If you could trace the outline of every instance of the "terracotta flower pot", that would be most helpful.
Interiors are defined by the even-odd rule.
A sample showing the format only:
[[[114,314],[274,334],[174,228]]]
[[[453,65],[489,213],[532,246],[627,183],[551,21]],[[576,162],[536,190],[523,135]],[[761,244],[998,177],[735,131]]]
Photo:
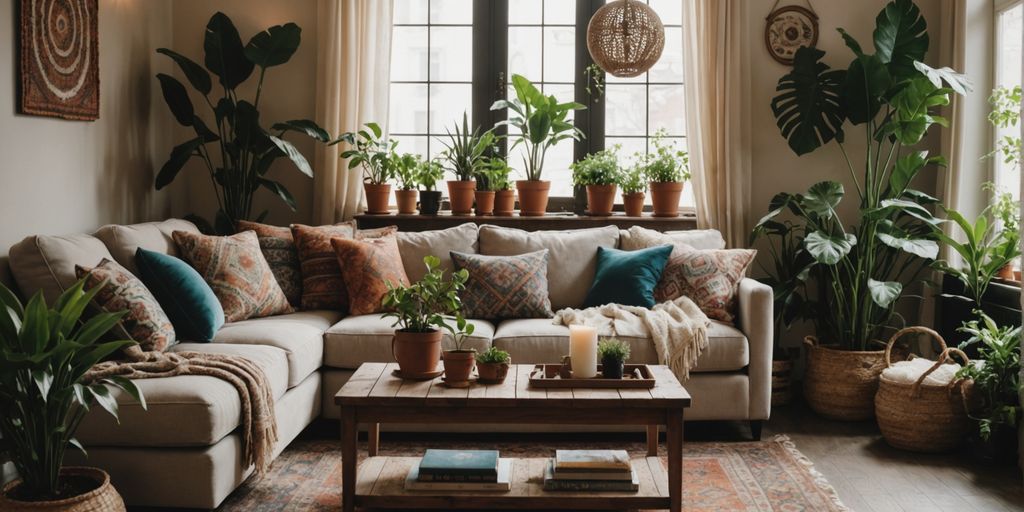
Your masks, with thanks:
[[[587,214],[591,216],[607,216],[611,215],[617,191],[617,187],[614,183],[610,185],[587,185],[586,189],[588,208]]]
[[[476,183],[475,181],[447,181],[452,211],[454,215],[467,215],[472,213]]]
[[[1009,281],[1017,281],[1016,277],[1012,263],[1003,266],[998,272],[997,274],[997,278]]]
[[[550,181],[542,180],[517,180],[516,185],[519,194],[520,206],[520,216],[543,216],[546,212],[550,187]]]
[[[884,350],[870,351],[848,351],[819,345],[814,337],[807,337],[804,342],[807,347],[807,365],[804,383],[804,396],[812,410],[825,417],[838,420],[853,421],[861,421],[873,418],[875,413],[875,397],[879,384],[879,376],[885,367]]]
[[[376,184],[364,183],[364,189],[367,205],[366,213],[371,214],[390,214],[388,206],[391,190],[391,184]]]
[[[651,182],[649,185],[651,189],[654,217],[677,217],[679,214],[679,203],[681,194],[683,190],[684,183],[680,182]]]
[[[501,190],[495,192],[494,216],[510,216],[514,215],[515,205],[515,190]]]
[[[488,384],[500,384],[506,379],[510,366],[510,362],[498,363],[484,363],[480,362],[476,364],[480,382]]]
[[[643,208],[644,207],[645,193],[641,192],[637,192],[635,193],[623,194],[623,198],[624,208],[626,216],[635,217],[642,216]]]
[[[85,512],[103,511],[108,512],[124,512],[126,508],[122,498],[112,485],[108,474],[98,468],[80,467],[63,467],[60,471],[61,480],[66,481],[73,479],[81,483],[83,487],[92,489],[75,496],[53,501],[23,501],[13,498],[19,494],[17,488],[21,483],[20,479],[15,480],[4,486],[0,493],[0,510],[22,511]]]
[[[435,330],[427,332],[412,332],[400,330],[396,330],[392,341],[393,358],[398,362],[401,372],[406,376],[414,377],[427,375],[436,371],[440,360],[442,336],[441,330]]]
[[[468,384],[470,376],[475,365],[475,350],[450,350],[443,353],[443,361],[445,372],[445,383],[452,386],[458,386],[464,384]]]
[[[399,214],[412,214],[416,213],[416,209],[418,194],[418,190],[396,190],[395,193]]]
[[[493,214],[495,205],[495,191],[475,191],[475,212],[477,216],[485,216]]]
[[[420,215],[436,215],[440,209],[441,201],[441,191],[419,191],[420,205]]]

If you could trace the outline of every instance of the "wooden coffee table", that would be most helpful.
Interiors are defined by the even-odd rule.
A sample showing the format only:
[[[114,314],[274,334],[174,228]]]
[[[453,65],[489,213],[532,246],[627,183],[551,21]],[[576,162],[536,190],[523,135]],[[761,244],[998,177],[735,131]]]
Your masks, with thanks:
[[[356,507],[384,508],[483,509],[557,509],[561,510],[622,509],[667,509],[676,512],[682,509],[682,468],[683,412],[690,404],[690,396],[667,366],[650,366],[658,381],[653,389],[535,389],[527,384],[534,365],[513,365],[505,382],[499,385],[473,385],[468,388],[456,389],[447,387],[440,378],[427,381],[403,380],[391,374],[398,366],[394,363],[365,363],[335,395],[335,402],[342,409],[343,507],[345,511],[354,511]],[[511,492],[446,492],[405,491],[404,482],[409,468],[418,463],[418,457],[378,457],[380,423],[428,423],[433,424],[478,423],[609,425],[647,425],[648,454],[632,460],[641,484],[637,493],[599,492],[544,492],[543,487],[543,468],[549,458],[514,459]],[[359,424],[366,424],[369,431],[368,458],[361,466],[357,464],[357,438]],[[667,428],[668,470],[666,474],[658,457],[658,429],[662,424]]]

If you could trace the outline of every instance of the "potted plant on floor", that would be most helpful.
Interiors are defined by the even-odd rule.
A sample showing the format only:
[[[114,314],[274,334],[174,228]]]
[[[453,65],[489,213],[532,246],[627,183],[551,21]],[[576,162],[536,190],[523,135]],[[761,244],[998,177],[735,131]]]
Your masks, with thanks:
[[[602,374],[604,378],[613,379],[621,379],[623,376],[625,361],[630,357],[630,350],[627,344],[615,338],[602,339],[598,344],[598,357],[601,362],[602,368]]]
[[[677,217],[679,213],[679,203],[685,182],[691,178],[688,153],[684,151],[675,149],[667,142],[664,130],[658,130],[650,143],[655,150],[642,158],[644,172],[648,180],[652,196],[653,213],[654,217]]]
[[[874,416],[873,399],[884,362],[880,342],[898,317],[894,311],[907,283],[919,281],[920,274],[938,254],[936,219],[928,208],[938,201],[910,186],[921,170],[945,163],[941,157],[930,157],[926,151],[907,151],[919,143],[932,125],[942,121],[934,110],[949,103],[951,93],[964,93],[969,85],[964,77],[947,68],[936,70],[923,63],[928,46],[926,22],[911,0],[894,0],[876,19],[873,54],[865,54],[860,44],[844,31],[839,31],[855,57],[846,70],[833,70],[821,60],[825,53],[820,49],[804,47],[796,51],[793,70],[780,79],[771,106],[782,135],[797,155],[807,154],[830,142],[836,142],[857,192],[858,210],[854,219],[841,219],[837,210],[846,190],[840,182],[826,181],[813,185],[805,194],[776,194],[758,225],[762,226],[786,212],[803,233],[802,245],[815,261],[808,271],[817,293],[800,295],[814,315],[816,338],[810,337],[804,395],[813,410],[836,419],[861,420]],[[863,158],[857,163],[846,150],[844,131],[847,121],[867,136]],[[819,337],[827,346],[818,345]]]
[[[512,187],[512,183],[510,179],[511,171],[506,159],[499,156],[493,156],[488,159],[486,168],[482,171],[484,178],[480,181],[486,181],[486,187],[494,191],[494,216],[510,216],[514,215],[515,207],[515,191]]]
[[[520,75],[513,75],[512,84],[517,96],[511,100],[498,100],[492,105],[491,110],[509,109],[509,119],[499,122],[496,126],[507,125],[512,127],[516,133],[509,135],[514,141],[509,152],[522,144],[524,153],[523,157],[524,169],[527,179],[516,182],[520,203],[520,215],[529,216],[541,216],[546,212],[550,182],[541,179],[546,153],[551,147],[564,140],[579,140],[584,134],[567,119],[569,112],[586,107],[576,102],[561,103],[553,96],[546,96],[528,80]]]
[[[641,165],[638,163],[621,172],[619,184],[622,190],[623,203],[626,216],[635,217],[642,216],[644,205],[647,182]]]
[[[119,376],[88,383],[82,378],[94,364],[136,342],[130,341],[104,341],[104,336],[118,323],[125,312],[97,314],[80,323],[83,312],[102,285],[85,292],[83,279],[63,293],[54,306],[47,306],[41,294],[37,294],[24,306],[9,289],[0,285],[0,384],[0,450],[10,457],[20,478],[5,485],[0,493],[0,510],[125,510],[123,502],[104,471],[95,468],[63,467],[64,455],[69,446],[84,450],[74,436],[81,421],[90,408],[98,405],[117,418],[118,405],[108,386],[120,388],[146,407],[144,398],[132,381]]]
[[[451,329],[443,316],[461,309],[459,294],[468,278],[468,271],[463,269],[453,273],[449,279],[440,267],[440,260],[434,256],[425,256],[424,261],[427,271],[421,280],[408,286],[397,286],[387,282],[388,290],[381,302],[385,310],[384,317],[394,319],[393,327],[397,327],[392,342],[393,355],[399,365],[403,378],[419,378],[436,377],[441,354],[442,329]]]
[[[494,144],[496,138],[491,130],[481,133],[479,126],[471,132],[468,126],[468,115],[464,112],[461,128],[457,123],[452,130],[447,130],[447,140],[441,139],[446,148],[442,153],[442,157],[447,164],[446,169],[454,174],[458,180],[448,182],[449,195],[453,214],[462,215],[471,213],[475,196],[474,192],[477,184],[475,180],[482,168],[486,165],[487,153]]]
[[[396,201],[399,214],[412,214],[416,213],[416,209],[418,193],[417,186],[419,159],[417,155],[406,153],[399,156],[392,156],[395,178],[398,186],[395,192]]]
[[[588,155],[580,161],[571,164],[574,185],[586,187],[588,209],[586,213],[592,216],[606,216],[611,215],[617,191],[617,184],[621,179],[617,152],[620,146],[616,145],[609,149],[602,150]]]
[[[499,384],[505,381],[511,363],[511,359],[508,352],[501,350],[494,346],[491,346],[485,351],[479,354],[476,359],[479,382],[487,384]]]
[[[348,159],[348,170],[361,166],[364,177],[364,189],[367,205],[366,214],[389,214],[388,205],[391,187],[389,182],[394,176],[395,168],[392,159],[396,154],[397,141],[383,138],[383,132],[379,125],[371,122],[366,124],[364,129],[354,132],[347,132],[341,135],[338,141],[347,143],[350,148],[341,152],[340,157]]]
[[[435,215],[439,212],[441,205],[442,193],[435,189],[437,183],[443,176],[443,168],[438,162],[430,160],[419,160],[416,169],[417,181],[422,188],[419,192],[420,202],[420,215]]]
[[[450,387],[465,387],[469,385],[469,379],[475,366],[476,349],[463,347],[467,338],[473,334],[475,326],[467,321],[461,314],[456,314],[454,326],[445,322],[445,328],[449,331],[453,338],[455,349],[445,350],[442,357],[445,374],[444,382]]]

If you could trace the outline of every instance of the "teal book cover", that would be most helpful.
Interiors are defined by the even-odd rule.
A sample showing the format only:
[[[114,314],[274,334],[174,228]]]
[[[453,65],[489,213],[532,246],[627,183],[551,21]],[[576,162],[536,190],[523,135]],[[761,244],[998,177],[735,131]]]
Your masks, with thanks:
[[[495,450],[456,450],[428,449],[421,461],[419,467],[421,476],[427,474],[467,475],[496,476],[498,467],[499,452]]]

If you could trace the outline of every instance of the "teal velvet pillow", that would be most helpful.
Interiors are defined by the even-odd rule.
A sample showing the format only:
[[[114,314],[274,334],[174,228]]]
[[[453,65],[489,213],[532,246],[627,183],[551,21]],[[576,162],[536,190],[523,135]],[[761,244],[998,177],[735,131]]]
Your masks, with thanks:
[[[593,283],[584,302],[584,308],[598,306],[611,303],[630,306],[651,307],[655,305],[654,292],[673,248],[670,244],[646,249],[630,251],[599,247],[597,257],[597,266]]]
[[[210,342],[225,321],[224,311],[214,292],[197,271],[184,261],[172,256],[139,248],[136,253],[136,264],[142,281],[155,297],[169,318],[180,341]]]

